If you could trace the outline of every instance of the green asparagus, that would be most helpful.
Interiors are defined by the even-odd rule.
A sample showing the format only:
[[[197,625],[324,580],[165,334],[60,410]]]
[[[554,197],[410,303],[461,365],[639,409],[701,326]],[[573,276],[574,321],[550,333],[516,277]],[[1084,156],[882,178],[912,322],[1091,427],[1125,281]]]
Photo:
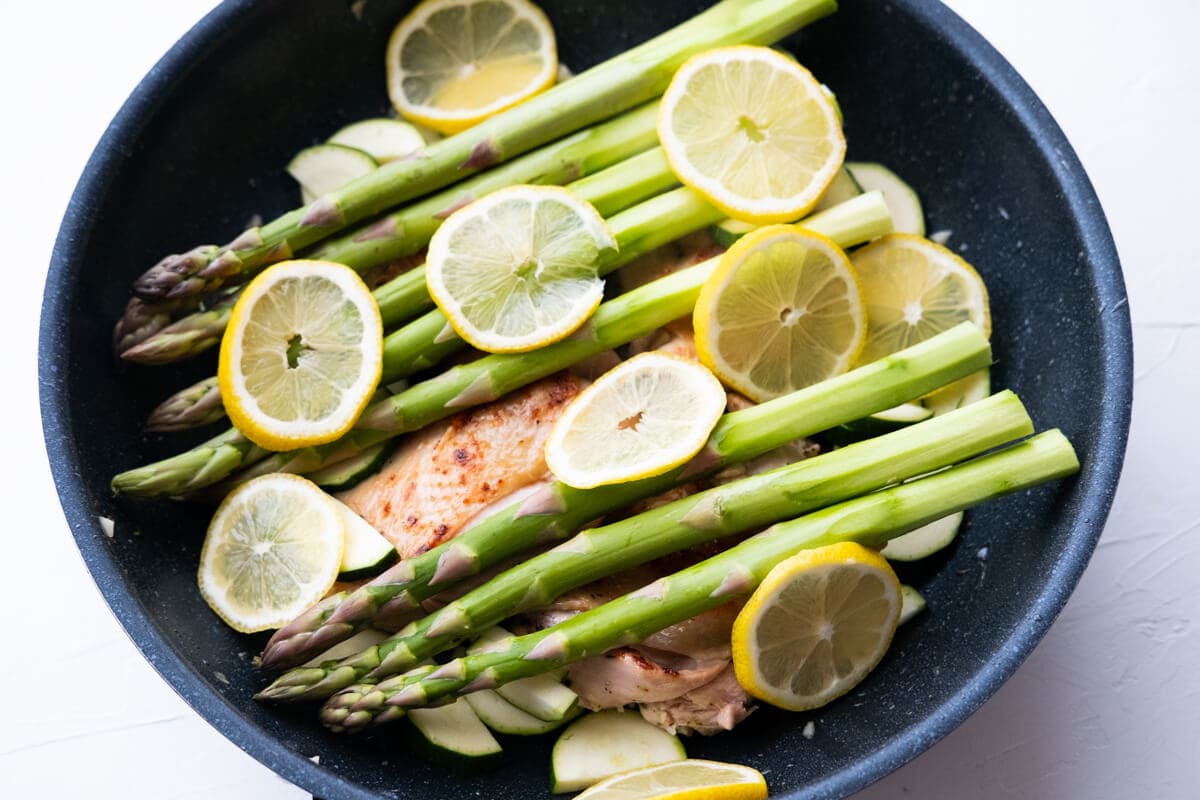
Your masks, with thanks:
[[[449,698],[553,670],[621,645],[635,643],[660,630],[751,592],[775,565],[800,550],[850,540],[872,547],[931,521],[979,503],[1076,472],[1079,464],[1072,447],[1059,431],[1050,431],[1008,448],[917,480],[841,503],[788,522],[784,522],[709,559],[542,631],[514,638],[499,649],[455,659],[431,672],[395,676],[377,684],[358,685],[343,690],[329,699],[320,713],[323,722],[334,731],[357,730],[402,716],[404,708],[440,703]]]
[[[547,604],[567,591],[631,567],[698,544],[773,523],[962,461],[986,450],[1032,432],[1032,423],[1016,396],[1007,391],[961,411],[759,475],[747,477],[620,521],[582,532],[561,545],[512,568],[358,655],[286,674],[258,695],[265,699],[308,699],[327,696],[365,678],[375,682],[394,675],[453,647],[509,617]]]
[[[214,376],[203,380],[173,395],[154,409],[144,426],[147,432],[173,432],[187,430],[224,419],[225,415],[217,378]]]
[[[416,603],[471,575],[492,567],[546,539],[567,537],[589,521],[690,480],[751,459],[801,438],[923,395],[990,362],[989,342],[975,326],[965,323],[930,340],[846,374],[757,406],[728,414],[717,424],[703,453],[690,463],[655,478],[586,490],[575,489],[559,482],[550,484],[533,506],[519,501],[426,553],[400,563],[355,592],[335,594],[277,632],[263,651],[262,666],[278,670],[300,664],[371,624],[394,627],[413,618]]]
[[[705,279],[717,268],[718,257],[655,281],[601,305],[583,328],[569,338],[533,352],[490,355],[457,367],[368,407],[356,429],[334,443],[267,457],[267,453],[233,431],[224,434],[215,450],[209,443],[171,458],[119,474],[111,482],[115,492],[137,496],[183,495],[223,481],[237,470],[251,465],[235,481],[274,471],[306,473],[341,460],[402,433],[414,431],[468,407],[486,403],[598,353],[620,346],[690,313]],[[809,218],[801,224],[826,235],[844,248],[883,234],[891,230],[890,214],[878,194],[866,194]],[[656,232],[649,228],[645,231],[646,241]]]
[[[428,147],[421,158],[393,161],[302,208],[292,211],[261,227],[249,229],[225,247],[192,251],[184,256],[168,256],[134,283],[134,296],[153,302],[172,302],[211,291],[230,279],[269,262],[285,259],[350,225],[405,201],[456,182],[464,176],[509,159],[660,95],[677,69],[689,56],[727,43],[769,44],[836,10],[834,0],[724,0],[690,20],[480,124]]]
[[[341,263],[361,272],[421,251],[441,223],[455,209],[505,187],[521,183],[566,184],[606,216],[665,190],[677,182],[657,144],[655,125],[658,103],[649,103],[614,119],[550,144],[509,163],[487,171],[346,234],[330,240],[305,257]],[[120,352],[123,359],[146,364],[165,364],[196,356],[218,343],[231,313],[233,302],[222,302],[215,307],[194,311],[138,344]],[[432,307],[422,269],[410,271],[375,291],[385,327],[393,327]]]

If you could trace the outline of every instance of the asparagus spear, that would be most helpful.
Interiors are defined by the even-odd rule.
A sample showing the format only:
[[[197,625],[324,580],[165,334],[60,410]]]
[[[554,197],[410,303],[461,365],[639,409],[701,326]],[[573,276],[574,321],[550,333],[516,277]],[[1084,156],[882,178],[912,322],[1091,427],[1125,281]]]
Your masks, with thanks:
[[[547,538],[567,537],[589,521],[690,480],[751,459],[797,439],[911,400],[990,363],[990,347],[978,328],[966,323],[880,361],[763,404],[725,415],[715,428],[704,452],[689,464],[654,478],[584,491],[558,482],[550,484],[535,504],[544,507],[534,514],[524,502],[515,503],[442,545],[397,565],[355,592],[335,594],[276,632],[263,652],[262,667],[277,669],[298,665],[376,621],[386,628],[411,619],[417,603],[457,581],[491,567]]]
[[[770,44],[836,9],[834,0],[724,0],[708,10],[662,34],[468,130],[429,146],[421,158],[393,161],[304,207],[293,211],[261,227],[248,230],[224,247],[164,258],[134,283],[134,295],[153,302],[175,301],[214,290],[228,280],[269,262],[284,259],[357,221],[379,213],[402,202],[456,182],[465,175],[509,159],[660,95],[676,70],[690,55],[718,46],[737,43]]]
[[[698,544],[773,523],[950,465],[1032,432],[1032,424],[1016,395],[1006,392],[953,413],[779,469],[726,484],[606,526],[589,529],[553,549],[519,564],[373,647],[343,660],[291,671],[258,695],[264,699],[306,699],[326,696],[364,678],[377,682],[449,649],[513,615],[548,604],[566,591],[631,567]]]
[[[330,240],[308,257],[341,263],[361,272],[420,251],[451,211],[504,187],[524,183],[557,184],[572,182],[570,188],[592,203],[606,216],[669,188],[676,181],[656,141],[657,103],[649,103],[613,119],[552,143],[507,164],[496,167],[348,233]],[[121,349],[121,358],[142,364],[165,364],[196,356],[218,343],[232,311],[234,299],[184,316],[134,346]],[[392,327],[432,307],[424,282],[424,270],[407,273],[374,292],[385,326]],[[245,280],[254,270],[249,270],[238,277]]]
[[[153,336],[171,324],[172,320],[172,308],[166,305],[147,302],[135,297],[130,299],[121,318],[114,327],[112,338],[113,352],[119,353]]]
[[[145,430],[151,432],[173,432],[187,430],[225,418],[225,413],[221,397],[217,378],[214,376],[203,380],[173,395],[154,409],[146,422]]]
[[[984,501],[1077,472],[1078,462],[1072,447],[1060,432],[1052,430],[1001,451],[911,482],[831,506],[795,520],[782,523],[718,555],[545,630],[512,639],[499,650],[458,658],[431,672],[395,676],[378,684],[351,687],[330,698],[320,714],[324,724],[337,731],[355,730],[401,716],[404,708],[441,702],[450,697],[541,674],[618,646],[642,640],[655,632],[751,592],[773,567],[799,550],[850,540],[872,547],[929,522]]]
[[[239,468],[256,465],[239,476],[239,480],[276,471],[305,473],[354,455],[364,449],[403,433],[414,431],[468,407],[488,402],[596,354],[615,348],[691,312],[704,280],[717,268],[718,257],[656,281],[602,304],[583,329],[569,338],[533,352],[490,355],[459,366],[368,407],[356,429],[334,443],[267,457],[267,453],[232,430],[211,442],[165,460],[119,474],[111,482],[115,492],[139,496],[179,495],[205,488],[229,477]],[[847,247],[891,231],[891,218],[878,193],[867,193],[805,220],[803,225]],[[663,234],[656,224],[639,227],[643,243]],[[447,344],[436,344],[436,336],[424,350],[411,351],[415,359]],[[437,311],[412,324],[436,327]],[[690,190],[678,190],[662,197],[683,196]]]
[[[218,293],[216,298],[210,302],[205,302],[182,318],[165,325],[154,333],[135,342],[132,337],[122,337],[127,346],[117,351],[121,358],[136,363],[151,365],[160,365],[183,360],[202,353],[219,343],[243,286],[231,286]],[[134,298],[127,307],[127,313],[135,304],[142,301]],[[118,323],[118,330],[126,325],[124,318]]]

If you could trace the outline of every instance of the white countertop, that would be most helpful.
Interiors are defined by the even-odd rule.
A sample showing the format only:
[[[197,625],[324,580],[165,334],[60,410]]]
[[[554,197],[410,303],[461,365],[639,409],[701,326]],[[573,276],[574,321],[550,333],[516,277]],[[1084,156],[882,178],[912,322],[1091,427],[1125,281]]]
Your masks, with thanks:
[[[1051,0],[953,0],[949,3],[1005,54],[1058,118],[1095,184],[1114,229],[1128,284],[1136,341],[1136,403],[1124,476],[1106,532],[1076,594],[1036,652],[984,708],[929,752],[861,794],[862,798],[926,797],[1107,799],[1191,797],[1200,781],[1200,494],[1194,476],[1200,444],[1194,397],[1200,384],[1200,271],[1189,235],[1197,230],[1200,126],[1200,4],[1189,0],[1058,2]],[[220,736],[175,696],[126,639],[83,566],[57,504],[43,448],[36,396],[35,336],[42,286],[59,220],[87,157],[120,104],[158,57],[213,5],[215,0],[61,0],[0,6],[0,76],[5,106],[4,145],[0,150],[0,219],[6,221],[5,274],[13,298],[0,321],[19,379],[3,397],[1,484],[10,516],[0,543],[0,599],[7,642],[0,668],[0,683],[6,690],[0,722],[0,797],[62,796],[288,800],[309,796],[281,780]],[[57,687],[73,689],[70,701],[45,705]]]

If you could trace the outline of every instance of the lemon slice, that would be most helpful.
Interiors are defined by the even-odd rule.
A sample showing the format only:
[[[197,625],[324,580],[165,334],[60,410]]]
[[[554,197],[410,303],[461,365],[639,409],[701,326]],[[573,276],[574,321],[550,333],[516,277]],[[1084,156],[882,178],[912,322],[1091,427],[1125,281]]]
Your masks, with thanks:
[[[697,353],[702,363],[710,367],[726,384],[760,403],[845,372],[857,356],[866,337],[866,316],[854,271],[842,249],[824,236],[792,226],[779,225],[763,227],[739,239],[725,254],[701,290],[694,311]]]
[[[404,18],[391,34],[386,55],[388,89],[393,105],[402,116],[445,134],[458,133],[548,88],[554,83],[558,68],[555,38],[552,26],[542,11],[526,0],[425,0]]]
[[[334,441],[351,428],[377,387],[382,367],[382,326],[379,311],[369,289],[355,272],[340,264],[316,261],[286,261],[271,266],[249,284],[235,306],[221,344],[217,377],[222,399],[230,419],[241,433],[261,447],[279,452]]]
[[[235,630],[248,633],[278,628],[321,599],[336,580],[341,561],[345,535],[342,519],[332,500],[308,480],[291,474],[275,473],[249,481],[236,489],[223,501],[210,523],[201,554],[198,578],[200,592],[213,611]]]
[[[986,287],[977,272],[963,259],[944,247],[922,237],[910,234],[892,233],[854,252],[851,261],[861,282],[868,320],[867,342],[858,361],[868,363],[928,339],[967,320],[978,325],[986,335],[990,335],[990,314]]]
[[[690,460],[704,445],[727,405],[727,396],[719,381],[703,366],[682,358],[650,351],[631,358],[608,372],[575,398],[559,418],[546,443],[547,464],[558,479],[578,489],[629,481],[659,475]]]
[[[557,341],[577,330],[595,310],[603,297],[603,283],[598,272],[600,262],[618,247],[600,214],[589,204],[561,187],[514,186],[496,192],[452,214],[432,237],[427,254],[426,277],[430,294],[455,330],[469,344],[489,352],[524,352]]]
[[[768,47],[736,46],[707,51],[691,58],[677,72],[663,97],[657,130],[670,165],[680,179],[729,216],[761,224],[796,220],[816,204],[841,167],[846,148],[836,107],[819,82],[804,67]]]
[[[741,765],[695,759],[688,759],[654,766],[616,775],[592,786],[577,796],[574,800],[763,800],[768,794],[765,779],[757,770]]]
[[[732,635],[732,650],[736,677],[748,693],[772,705],[795,711],[817,708],[843,695],[863,679],[880,662],[897,628],[902,601],[899,581],[883,556],[856,543],[842,543],[801,552],[772,569],[735,620]]]

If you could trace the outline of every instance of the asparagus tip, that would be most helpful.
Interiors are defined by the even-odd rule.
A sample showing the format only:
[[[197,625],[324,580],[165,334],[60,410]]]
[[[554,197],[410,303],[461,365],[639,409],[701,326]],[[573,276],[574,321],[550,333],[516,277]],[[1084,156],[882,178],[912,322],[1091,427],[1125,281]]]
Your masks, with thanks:
[[[264,243],[260,232],[257,227],[251,227],[246,230],[228,244],[225,249],[231,250],[235,250],[251,249],[259,247]]]
[[[474,202],[476,198],[472,194],[468,193],[463,195],[445,208],[433,215],[437,219],[444,220],[448,218],[457,211]]]
[[[546,484],[525,499],[514,515],[513,519],[517,520],[527,516],[534,516],[560,514],[565,511],[565,503],[562,497],[553,484]]]
[[[393,238],[399,234],[399,227],[396,218],[389,216],[369,226],[361,233],[356,236],[353,240],[355,242],[364,242],[382,239],[388,239]]]
[[[462,169],[470,170],[487,168],[497,163],[501,157],[500,150],[492,139],[484,139],[475,145],[469,157],[462,165]]]
[[[343,215],[335,202],[327,196],[316,199],[306,210],[300,222],[302,227],[328,227],[340,225],[343,221]]]

